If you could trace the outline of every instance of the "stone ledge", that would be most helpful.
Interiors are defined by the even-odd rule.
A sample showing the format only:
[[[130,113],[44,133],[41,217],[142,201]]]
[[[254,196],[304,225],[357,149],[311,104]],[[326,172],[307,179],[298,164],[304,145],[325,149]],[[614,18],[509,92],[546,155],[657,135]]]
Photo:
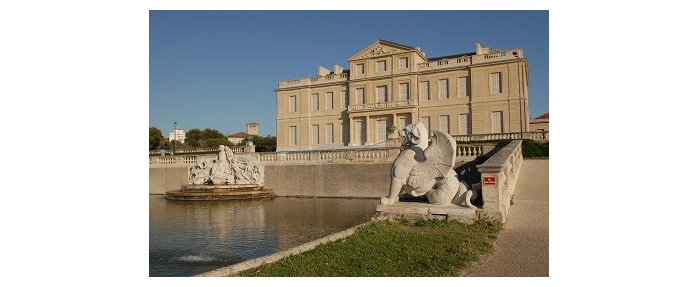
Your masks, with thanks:
[[[374,214],[374,219],[378,220],[385,219],[397,220],[406,219],[410,220],[427,219],[437,219],[454,220],[469,224],[474,222],[478,218],[479,210],[453,204],[437,205],[415,202],[398,202],[390,205],[379,204]]]

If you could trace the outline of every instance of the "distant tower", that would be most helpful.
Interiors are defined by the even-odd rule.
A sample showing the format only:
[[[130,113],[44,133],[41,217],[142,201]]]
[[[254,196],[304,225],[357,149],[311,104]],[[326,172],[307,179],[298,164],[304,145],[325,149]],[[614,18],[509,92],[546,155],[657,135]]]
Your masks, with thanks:
[[[246,129],[247,129],[246,133],[250,135],[258,135],[259,131],[259,124],[257,123],[251,122],[246,124]]]

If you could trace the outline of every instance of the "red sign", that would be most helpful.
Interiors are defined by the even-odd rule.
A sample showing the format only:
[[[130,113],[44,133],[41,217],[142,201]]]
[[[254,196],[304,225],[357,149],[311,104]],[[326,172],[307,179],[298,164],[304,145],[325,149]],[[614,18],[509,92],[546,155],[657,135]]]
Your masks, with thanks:
[[[495,177],[484,177],[483,180],[484,184],[495,184]]]

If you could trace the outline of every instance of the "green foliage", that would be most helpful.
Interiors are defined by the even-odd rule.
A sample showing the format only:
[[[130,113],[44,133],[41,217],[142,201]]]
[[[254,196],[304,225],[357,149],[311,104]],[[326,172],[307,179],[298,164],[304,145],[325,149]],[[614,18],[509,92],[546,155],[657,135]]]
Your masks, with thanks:
[[[275,152],[276,150],[276,137],[274,136],[266,136],[262,137],[254,135],[255,136],[251,136],[250,140],[252,141],[255,146],[255,151],[258,152]]]
[[[539,157],[549,157],[549,143],[541,143],[531,140],[523,140],[522,145],[522,152],[524,158]]]
[[[457,276],[462,270],[478,261],[483,255],[493,251],[493,243],[502,225],[486,220],[478,220],[474,224],[468,225],[453,221],[423,220],[416,223],[380,221],[372,223],[361,228],[353,235],[344,239],[319,246],[310,251],[242,272],[238,276],[293,277],[309,277],[348,276],[363,277],[386,276]]]
[[[162,131],[155,127],[150,127],[149,130],[149,150],[154,150],[158,149],[158,147],[163,140]]]
[[[230,146],[234,145],[228,141],[226,136],[219,131],[214,129],[207,128],[202,131],[198,129],[190,129],[186,134],[185,143],[191,148],[215,148],[221,145]]]

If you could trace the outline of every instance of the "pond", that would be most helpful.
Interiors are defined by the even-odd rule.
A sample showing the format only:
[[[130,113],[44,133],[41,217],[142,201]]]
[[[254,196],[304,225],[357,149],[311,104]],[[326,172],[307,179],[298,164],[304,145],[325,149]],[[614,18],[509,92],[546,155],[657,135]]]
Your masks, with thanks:
[[[149,248],[149,276],[190,276],[288,249],[368,221],[380,200],[376,199],[304,198],[280,197],[269,199],[230,201],[168,201],[161,195],[150,195]]]

